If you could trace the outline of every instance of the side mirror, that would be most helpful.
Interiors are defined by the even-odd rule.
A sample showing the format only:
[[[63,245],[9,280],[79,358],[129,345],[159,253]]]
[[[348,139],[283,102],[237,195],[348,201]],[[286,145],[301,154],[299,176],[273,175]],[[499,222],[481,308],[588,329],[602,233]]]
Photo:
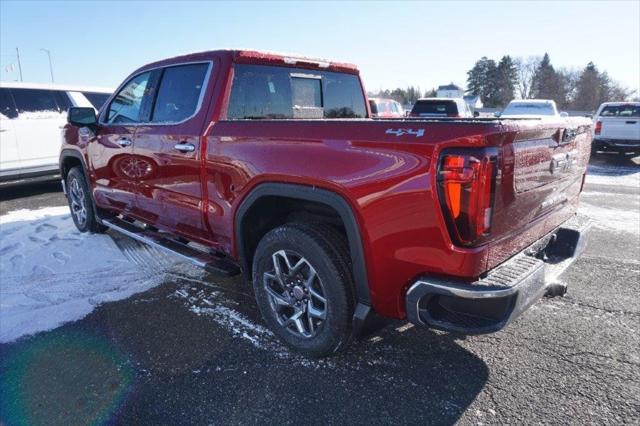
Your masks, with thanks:
[[[569,114],[566,112],[560,112],[560,117],[569,117]]]
[[[476,118],[480,116],[480,112],[478,111],[474,111],[473,113],[473,117]]]
[[[495,117],[498,118],[501,116],[501,112],[500,111],[496,111],[494,114]]]
[[[75,126],[82,127],[93,126],[97,124],[97,120],[94,108],[90,107],[71,107],[68,112],[67,122]]]

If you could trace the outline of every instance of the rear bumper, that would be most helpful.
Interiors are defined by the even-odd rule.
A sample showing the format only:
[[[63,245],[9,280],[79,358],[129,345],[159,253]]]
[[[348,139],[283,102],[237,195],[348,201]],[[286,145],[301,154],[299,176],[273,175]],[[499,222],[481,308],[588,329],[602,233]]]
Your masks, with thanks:
[[[488,272],[486,276],[470,284],[442,278],[424,277],[417,280],[410,288],[406,296],[407,319],[414,324],[443,330],[468,334],[478,334],[494,332],[501,329],[527,309],[546,293],[556,295],[564,293],[564,286],[556,281],[557,277],[580,256],[586,245],[591,222],[587,217],[575,216],[555,230],[499,266]]]
[[[640,151],[640,140],[609,139],[598,139],[593,139],[593,149],[599,151],[605,151],[628,152],[636,152]]]

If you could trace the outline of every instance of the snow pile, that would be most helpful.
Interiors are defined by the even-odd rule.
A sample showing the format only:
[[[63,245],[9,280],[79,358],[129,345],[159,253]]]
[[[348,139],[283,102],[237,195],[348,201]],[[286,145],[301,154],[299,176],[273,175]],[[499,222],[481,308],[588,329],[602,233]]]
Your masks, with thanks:
[[[122,299],[162,283],[163,273],[153,275],[128,260],[108,235],[97,235],[83,234],[76,230],[67,206],[45,208],[38,210],[19,210],[0,217],[0,343],[8,342],[25,335],[52,329],[66,322],[81,319],[101,303]]]

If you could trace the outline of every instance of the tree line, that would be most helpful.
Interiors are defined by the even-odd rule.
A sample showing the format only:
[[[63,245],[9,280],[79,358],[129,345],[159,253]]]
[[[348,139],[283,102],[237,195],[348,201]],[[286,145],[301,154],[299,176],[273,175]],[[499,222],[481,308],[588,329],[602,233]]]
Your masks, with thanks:
[[[593,62],[589,62],[582,70],[557,69],[553,66],[549,54],[545,53],[542,57],[534,57],[513,59],[508,55],[502,57],[497,63],[492,59],[484,57],[477,61],[472,69],[467,72],[467,93],[480,96],[485,107],[503,107],[516,96],[521,99],[553,99],[560,109],[587,111],[595,111],[602,102],[627,100],[634,92],[626,89],[610,78],[606,71],[601,72]]]
[[[552,64],[549,54],[545,53],[542,57],[514,58],[506,54],[498,61],[484,57],[478,60],[467,74],[467,94],[480,96],[485,107],[502,108],[515,98],[524,99],[553,99],[561,110],[595,111],[602,102],[629,100],[634,92],[622,86],[610,78],[606,71],[600,71],[594,63],[590,62],[581,70],[574,70],[563,68],[556,69]],[[393,99],[404,105],[414,103],[419,97],[436,97],[436,89],[428,90],[422,94],[419,87],[410,86],[403,89],[383,90],[368,95]]]

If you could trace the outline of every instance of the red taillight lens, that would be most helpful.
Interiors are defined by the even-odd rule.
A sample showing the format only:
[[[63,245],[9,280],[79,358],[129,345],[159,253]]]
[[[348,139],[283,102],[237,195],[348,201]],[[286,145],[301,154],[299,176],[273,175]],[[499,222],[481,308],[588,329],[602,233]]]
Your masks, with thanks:
[[[597,121],[595,124],[594,133],[596,135],[600,135],[602,130],[602,123],[601,121]]]
[[[487,155],[482,151],[482,155],[451,153],[442,156],[438,179],[439,189],[443,209],[453,238],[456,243],[466,246],[473,245],[482,237],[490,233],[496,170],[495,169],[496,157]]]

